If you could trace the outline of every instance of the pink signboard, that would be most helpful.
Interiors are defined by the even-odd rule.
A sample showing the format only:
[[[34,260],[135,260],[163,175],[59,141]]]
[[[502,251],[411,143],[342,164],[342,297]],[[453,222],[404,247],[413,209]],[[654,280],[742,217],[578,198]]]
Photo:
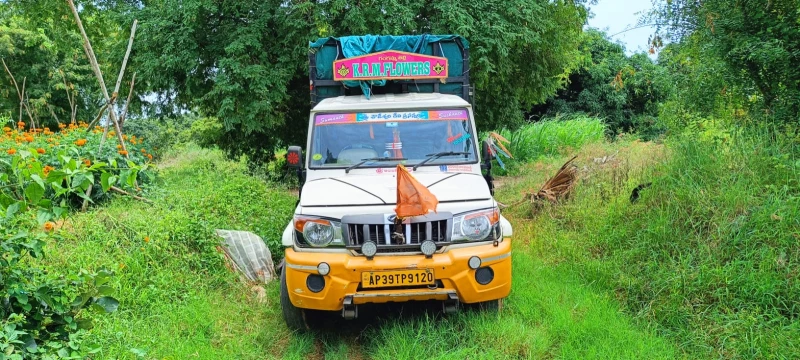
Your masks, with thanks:
[[[315,117],[315,125],[321,125],[367,122],[385,122],[408,121],[432,121],[455,120],[468,120],[468,114],[466,109],[454,109],[452,110],[409,111],[403,112],[387,112],[365,113],[327,114],[320,114]]]
[[[359,80],[424,79],[446,79],[448,72],[448,58],[396,51],[385,51],[371,54],[334,61],[334,81]]]

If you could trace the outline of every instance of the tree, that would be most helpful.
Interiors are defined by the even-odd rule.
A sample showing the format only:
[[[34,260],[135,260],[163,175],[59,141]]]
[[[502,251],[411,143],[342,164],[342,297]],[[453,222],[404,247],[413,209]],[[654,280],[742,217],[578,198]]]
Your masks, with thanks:
[[[668,98],[673,91],[671,77],[666,68],[653,62],[647,55],[641,53],[627,57],[623,46],[610,40],[604,32],[594,29],[588,29],[582,35],[580,48],[581,54],[578,69],[570,74],[567,86],[560,90],[544,105],[536,107],[529,114],[535,116],[577,113],[584,113],[603,118],[612,134],[635,131],[647,137],[654,136],[659,132],[654,121],[658,113],[659,104]]]
[[[77,112],[76,116],[78,120],[90,121],[104,102],[85,56],[80,37],[68,6],[63,0],[41,0],[37,1],[7,0],[0,9],[0,57],[4,60],[20,85],[25,78],[26,100],[37,122],[55,128],[56,117],[62,123],[71,121],[73,105]],[[104,74],[116,75],[126,44],[130,23],[121,23],[119,16],[121,7],[112,2],[96,1],[82,1],[79,5],[89,35],[93,40]],[[7,73],[0,68],[0,115],[12,114],[16,120],[18,113],[19,99]]]
[[[320,37],[360,34],[398,34],[453,33],[465,36],[471,43],[471,77],[477,88],[476,105],[479,126],[483,128],[522,123],[521,109],[545,100],[563,84],[569,66],[577,55],[577,44],[586,15],[582,1],[514,0],[510,1],[448,0],[433,2],[421,0],[363,1],[355,3],[345,0],[315,1],[254,1],[221,2],[210,0],[156,0],[144,2],[142,10],[133,13],[140,21],[141,42],[132,61],[149,89],[159,94],[166,104],[198,108],[207,115],[222,119],[227,130],[221,144],[232,153],[259,151],[255,156],[269,156],[276,144],[301,143],[305,136],[310,99],[308,92],[308,42]]]
[[[699,1],[689,0],[656,1],[657,8],[650,17],[665,25],[659,30],[676,42],[696,47],[695,53],[705,57],[710,57],[726,66],[731,80],[747,93],[758,95],[761,107],[780,118],[795,122],[800,114],[800,69],[797,65],[800,60],[800,3],[795,0],[756,0],[738,1],[716,0]]]

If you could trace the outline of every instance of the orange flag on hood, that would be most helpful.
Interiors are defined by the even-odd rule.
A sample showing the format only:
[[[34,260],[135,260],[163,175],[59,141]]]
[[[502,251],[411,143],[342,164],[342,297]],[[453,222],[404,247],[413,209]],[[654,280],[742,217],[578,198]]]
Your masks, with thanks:
[[[397,169],[397,204],[395,211],[398,218],[404,218],[425,215],[430,211],[436,212],[436,208],[438,204],[438,199],[423,185],[412,176],[403,165],[398,164]]]

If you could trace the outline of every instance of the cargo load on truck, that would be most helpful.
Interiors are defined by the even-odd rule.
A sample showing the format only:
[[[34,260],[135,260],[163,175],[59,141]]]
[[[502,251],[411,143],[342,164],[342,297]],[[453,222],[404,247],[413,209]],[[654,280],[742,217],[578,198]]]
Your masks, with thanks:
[[[310,89],[312,107],[327,98],[348,95],[363,95],[368,98],[374,94],[411,93],[439,93],[456,95],[471,103],[472,91],[469,80],[469,44],[463,37],[456,35],[429,35],[377,36],[371,35],[321,38],[310,43],[309,66]]]

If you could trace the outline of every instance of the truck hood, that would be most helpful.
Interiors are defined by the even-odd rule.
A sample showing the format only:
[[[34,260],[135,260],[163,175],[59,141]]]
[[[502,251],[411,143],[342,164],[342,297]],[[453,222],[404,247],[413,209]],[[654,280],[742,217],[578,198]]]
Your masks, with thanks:
[[[349,175],[349,176],[322,178],[309,181],[303,186],[300,205],[314,207],[339,206],[378,205],[394,205],[396,201],[396,177],[392,176]],[[450,202],[486,200],[492,198],[485,180],[482,176],[471,173],[418,173],[413,176],[431,191],[440,202]]]

